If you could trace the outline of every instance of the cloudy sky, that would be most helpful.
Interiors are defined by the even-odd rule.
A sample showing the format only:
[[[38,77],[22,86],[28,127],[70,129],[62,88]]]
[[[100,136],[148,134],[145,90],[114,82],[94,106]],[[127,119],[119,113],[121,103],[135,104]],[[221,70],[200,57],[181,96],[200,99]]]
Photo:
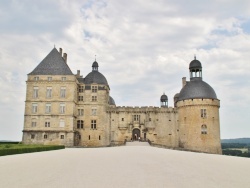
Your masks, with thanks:
[[[212,0],[208,1],[190,0],[157,0],[153,1],[147,0],[80,0],[76,1],[70,0],[0,0],[0,7],[0,109],[0,140],[21,140],[23,124],[25,94],[27,74],[31,72],[54,47],[62,47],[64,52],[68,53],[68,63],[74,74],[79,68],[84,77],[91,71],[91,67],[96,54],[100,72],[106,76],[111,89],[111,95],[119,106],[159,106],[159,99],[164,91],[169,97],[169,105],[173,107],[173,96],[181,90],[181,77],[189,77],[188,67],[195,54],[202,64],[203,68],[203,80],[212,86],[221,102],[220,114],[221,130],[221,138],[227,138],[250,137],[250,27],[250,0]]]

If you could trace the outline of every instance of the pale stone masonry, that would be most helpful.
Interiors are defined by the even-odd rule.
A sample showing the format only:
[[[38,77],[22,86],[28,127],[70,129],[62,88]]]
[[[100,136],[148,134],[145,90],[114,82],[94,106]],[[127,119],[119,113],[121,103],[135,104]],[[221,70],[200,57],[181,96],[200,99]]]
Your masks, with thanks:
[[[25,115],[23,135],[23,142],[27,144],[37,143],[42,144],[56,144],[68,146],[89,147],[99,147],[123,144],[125,140],[149,140],[154,144],[172,148],[211,153],[221,153],[220,136],[219,111],[220,103],[212,87],[202,80],[202,67],[200,62],[195,59],[191,62],[189,67],[190,73],[190,82],[182,78],[183,87],[180,92],[174,96],[174,107],[168,107],[168,97],[164,94],[160,97],[161,107],[155,107],[148,106],[140,107],[126,107],[116,106],[114,99],[109,95],[110,88],[106,79],[98,70],[99,66],[95,60],[92,66],[92,71],[85,77],[81,76],[79,69],[75,75],[71,71],[67,63],[67,54],[62,54],[62,50],[60,47],[59,53],[55,47],[36,68],[28,75],[25,108]]]

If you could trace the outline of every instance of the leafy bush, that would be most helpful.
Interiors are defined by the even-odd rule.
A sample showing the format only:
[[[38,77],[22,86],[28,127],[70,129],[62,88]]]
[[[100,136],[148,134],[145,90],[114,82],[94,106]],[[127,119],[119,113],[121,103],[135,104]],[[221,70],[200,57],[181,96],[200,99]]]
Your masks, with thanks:
[[[16,154],[27,153],[37,152],[44,151],[54,150],[63,149],[66,147],[64,146],[58,146],[40,145],[27,145],[17,144],[15,145],[5,145],[4,147],[0,147],[0,156]]]

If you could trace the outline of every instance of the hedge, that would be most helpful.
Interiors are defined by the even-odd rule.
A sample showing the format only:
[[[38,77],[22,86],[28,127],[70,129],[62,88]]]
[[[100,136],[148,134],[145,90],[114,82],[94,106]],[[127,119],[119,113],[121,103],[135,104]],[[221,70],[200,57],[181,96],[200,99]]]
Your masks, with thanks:
[[[37,152],[53,150],[63,149],[66,147],[64,146],[31,146],[31,147],[27,145],[25,146],[23,146],[19,148],[20,147],[8,148],[0,148],[0,156],[10,155],[17,154],[28,153]]]
[[[2,144],[20,144],[22,142],[0,142],[0,146]]]

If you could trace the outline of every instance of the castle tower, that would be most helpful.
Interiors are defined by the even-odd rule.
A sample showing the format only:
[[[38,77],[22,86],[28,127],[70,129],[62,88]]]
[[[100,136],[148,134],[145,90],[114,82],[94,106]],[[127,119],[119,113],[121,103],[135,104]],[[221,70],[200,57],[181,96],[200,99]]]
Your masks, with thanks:
[[[99,72],[98,68],[99,68],[98,62],[95,60],[92,65],[92,70],[85,78],[79,77],[77,78],[78,82],[78,88],[77,96],[78,94],[77,111],[79,112],[83,111],[83,113],[78,113],[76,120],[77,121],[75,129],[75,146],[89,146],[91,147],[106,146],[110,144],[110,134],[109,117],[106,111],[108,106],[112,105],[115,106],[115,103],[112,97],[109,96],[110,89],[107,80],[103,74]]]
[[[189,64],[190,78],[189,82],[183,77],[183,87],[180,92],[178,98],[176,98],[179,117],[179,147],[181,147],[189,150],[221,154],[220,130],[219,113],[220,101],[218,100],[215,92],[211,86],[202,80],[202,67],[201,62],[195,59]]]

